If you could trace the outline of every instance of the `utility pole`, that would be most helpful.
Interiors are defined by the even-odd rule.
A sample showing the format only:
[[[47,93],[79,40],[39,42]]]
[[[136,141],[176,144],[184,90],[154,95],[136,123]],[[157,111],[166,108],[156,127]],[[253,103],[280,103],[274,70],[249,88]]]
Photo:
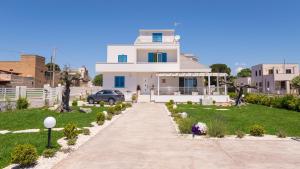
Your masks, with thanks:
[[[53,56],[51,57],[52,59],[51,58],[52,66],[52,87],[55,87],[55,69],[56,65],[55,62],[56,52],[56,48],[54,48],[53,51]]]

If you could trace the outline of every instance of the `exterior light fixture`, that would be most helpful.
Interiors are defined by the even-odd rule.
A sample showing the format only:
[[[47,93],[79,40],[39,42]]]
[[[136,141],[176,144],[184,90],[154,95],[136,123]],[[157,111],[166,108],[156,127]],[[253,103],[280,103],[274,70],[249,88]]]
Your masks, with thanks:
[[[47,117],[46,119],[45,117],[44,123],[44,127],[48,129],[48,141],[47,148],[51,148],[51,130],[54,126],[55,128],[56,123],[56,119],[53,117]]]

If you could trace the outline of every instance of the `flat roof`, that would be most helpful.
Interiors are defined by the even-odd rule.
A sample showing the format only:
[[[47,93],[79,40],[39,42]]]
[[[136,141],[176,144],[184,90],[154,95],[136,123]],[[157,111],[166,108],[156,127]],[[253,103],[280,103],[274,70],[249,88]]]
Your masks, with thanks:
[[[173,29],[139,29],[139,32],[175,32],[175,30]]]

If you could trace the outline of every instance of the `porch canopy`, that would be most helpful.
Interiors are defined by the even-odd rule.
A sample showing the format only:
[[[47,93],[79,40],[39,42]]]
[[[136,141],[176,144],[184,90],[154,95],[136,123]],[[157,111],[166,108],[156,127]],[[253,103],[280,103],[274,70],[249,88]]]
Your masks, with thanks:
[[[162,72],[160,73],[156,73],[157,79],[158,77],[158,81],[157,88],[158,88],[157,93],[159,96],[160,86],[160,77],[207,77],[208,81],[208,95],[211,95],[211,81],[210,77],[216,77],[217,86],[216,87],[218,93],[220,93],[220,89],[219,78],[224,78],[224,82],[228,81],[227,80],[227,73],[220,73],[202,72]],[[224,87],[224,95],[227,95],[227,86],[225,82]]]

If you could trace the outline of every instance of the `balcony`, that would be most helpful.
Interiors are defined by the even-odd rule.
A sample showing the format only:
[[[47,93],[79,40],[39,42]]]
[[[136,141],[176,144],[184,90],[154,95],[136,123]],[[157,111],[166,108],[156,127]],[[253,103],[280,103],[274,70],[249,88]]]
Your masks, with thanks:
[[[146,62],[140,62],[136,63],[96,63],[96,71],[97,73],[108,72],[166,72],[179,71],[179,64],[176,62],[152,62],[150,63]]]

